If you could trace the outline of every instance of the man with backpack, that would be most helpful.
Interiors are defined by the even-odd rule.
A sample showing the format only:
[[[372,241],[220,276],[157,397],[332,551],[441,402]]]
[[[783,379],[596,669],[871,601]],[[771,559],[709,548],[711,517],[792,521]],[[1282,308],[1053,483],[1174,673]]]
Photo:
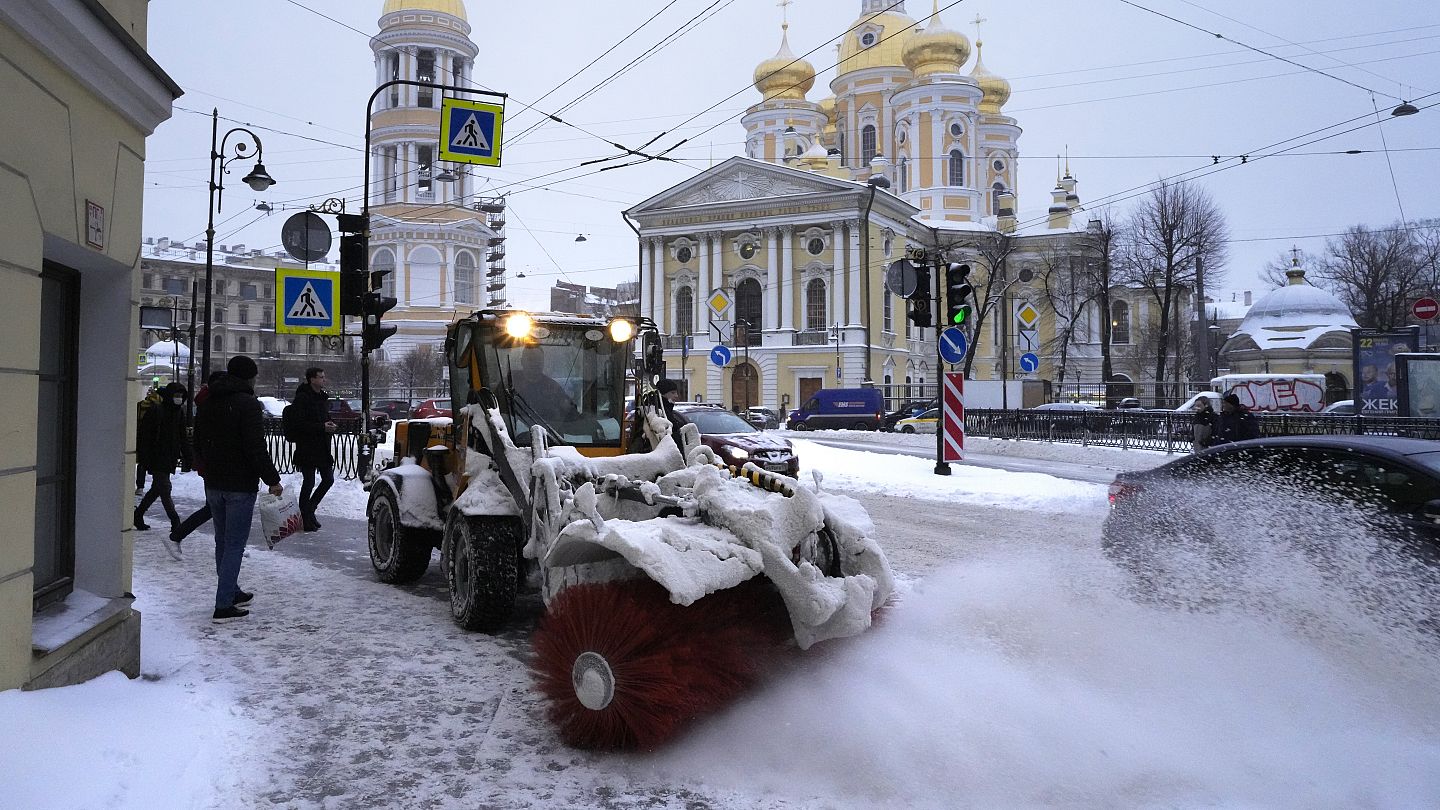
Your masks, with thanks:
[[[327,374],[319,366],[306,369],[305,380],[297,389],[292,402],[281,414],[285,438],[294,444],[293,466],[302,473],[303,481],[299,501],[305,532],[313,532],[322,527],[316,518],[316,509],[333,483],[333,458],[331,454],[331,437],[338,427],[329,417],[329,395],[324,389]],[[314,486],[317,473],[320,479],[319,486]]]
[[[141,467],[152,476],[151,488],[144,496],[133,512],[133,527],[138,530],[149,530],[144,518],[148,509],[158,499],[162,504],[173,530],[181,521],[172,499],[170,477],[174,474],[177,463],[183,458],[188,462],[189,450],[186,437],[183,407],[188,398],[188,392],[184,385],[173,381],[161,391],[162,399],[144,411],[138,426],[137,459]]]

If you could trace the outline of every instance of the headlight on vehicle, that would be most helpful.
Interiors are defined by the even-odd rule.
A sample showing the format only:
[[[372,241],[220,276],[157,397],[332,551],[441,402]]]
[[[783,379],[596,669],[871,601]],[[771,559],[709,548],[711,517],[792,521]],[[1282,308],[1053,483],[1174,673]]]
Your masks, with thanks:
[[[738,461],[744,461],[750,458],[750,453],[743,449],[731,447],[733,448],[729,448],[729,455],[734,459]]]
[[[609,332],[613,341],[617,343],[625,343],[631,340],[635,334],[635,325],[628,320],[624,319],[614,319],[609,326]]]
[[[505,324],[505,330],[508,335],[516,339],[529,338],[534,328],[534,321],[527,313],[517,312],[508,317]]]

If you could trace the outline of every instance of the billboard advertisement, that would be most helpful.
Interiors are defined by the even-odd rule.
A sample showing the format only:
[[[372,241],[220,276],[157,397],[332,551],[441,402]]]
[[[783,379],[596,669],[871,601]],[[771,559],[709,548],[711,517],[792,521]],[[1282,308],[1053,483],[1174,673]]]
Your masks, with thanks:
[[[1423,354],[1402,354],[1397,356],[1399,387],[1399,411],[1401,416],[1436,419],[1440,419],[1440,354],[1427,353]]]
[[[1357,412],[1366,416],[1397,416],[1400,412],[1400,389],[1398,365],[1396,355],[1408,352],[1419,352],[1419,326],[1402,329],[1387,331],[1364,329],[1351,330],[1354,337],[1354,396]]]

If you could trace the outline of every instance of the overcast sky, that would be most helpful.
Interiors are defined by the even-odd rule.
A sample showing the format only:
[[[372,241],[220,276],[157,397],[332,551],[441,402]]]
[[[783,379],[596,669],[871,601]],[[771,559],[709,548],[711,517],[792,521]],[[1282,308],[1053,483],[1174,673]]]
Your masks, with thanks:
[[[965,0],[941,13],[948,25],[975,37],[971,20],[982,15],[986,67],[1010,79],[1016,92],[1005,109],[1022,126],[1019,197],[1022,219],[1047,207],[1058,154],[1068,149],[1082,200],[1094,211],[1108,198],[1124,214],[1136,189],[1163,176],[1204,173],[1216,154],[1226,169],[1199,180],[1224,210],[1234,239],[1223,293],[1258,287],[1259,267],[1293,245],[1319,251],[1325,235],[1356,223],[1382,227],[1400,219],[1440,218],[1440,107],[1395,120],[1387,113],[1399,100],[1440,92],[1440,5],[1430,0],[1269,0],[1136,0],[1202,31],[1115,0],[1089,2]],[[548,113],[568,103],[699,14],[714,12],[683,36],[561,116],[594,135],[551,122],[506,146],[503,168],[488,172],[492,190],[510,192],[509,259],[512,303],[532,307],[548,306],[548,288],[556,279],[606,287],[635,277],[636,242],[620,211],[744,149],[739,116],[760,97],[750,84],[755,66],[779,47],[781,12],[774,0],[572,0],[502,3],[468,0],[477,45],[476,81],[511,95],[506,131],[512,138],[539,117],[525,109],[661,9],[665,11],[611,54],[536,105]],[[185,90],[172,117],[148,141],[144,234],[194,242],[204,240],[211,109],[261,129],[266,167],[279,183],[261,196],[239,183],[247,164],[230,177],[217,223],[217,243],[275,250],[288,207],[347,195],[355,212],[361,180],[365,103],[375,84],[368,36],[377,32],[382,0],[151,0],[149,51]],[[790,44],[821,72],[811,101],[828,96],[837,40],[859,16],[861,0],[796,0],[790,8]],[[586,176],[577,164],[616,153],[594,134],[635,148],[668,130],[658,146],[693,139],[674,153],[684,164],[653,163]],[[1233,156],[1266,154],[1268,146],[1368,114],[1369,127],[1240,166]],[[1244,48],[1246,44],[1325,71],[1332,79]],[[931,0],[909,0],[906,11],[919,20],[931,14]],[[278,209],[267,217],[252,208],[261,198]],[[1386,123],[1377,127],[1370,90]],[[1394,179],[1382,150],[1387,139]],[[1440,104],[1440,94],[1416,103]]]

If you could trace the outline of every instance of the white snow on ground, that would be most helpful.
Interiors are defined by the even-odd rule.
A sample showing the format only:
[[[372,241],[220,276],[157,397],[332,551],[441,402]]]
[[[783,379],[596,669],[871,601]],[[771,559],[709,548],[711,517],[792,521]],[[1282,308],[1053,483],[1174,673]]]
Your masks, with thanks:
[[[1106,488],[1097,484],[1064,480],[1041,474],[1012,472],[953,464],[951,476],[935,476],[933,460],[903,455],[886,455],[834,448],[802,439],[791,439],[805,470],[822,470],[824,488],[978,504],[1003,505],[1015,509],[1028,508],[1054,509],[1067,503],[1087,501],[1098,503],[1105,499]]]
[[[1076,463],[1118,470],[1148,469],[1182,457],[1190,448],[1177,442],[1175,453],[1160,451],[1067,443],[1062,442],[1020,441],[967,436],[965,440],[966,451],[980,454]],[[936,438],[934,434],[911,434],[869,431],[836,430],[819,432],[787,432],[783,434],[792,440],[822,436],[856,444],[885,444],[935,450]]]
[[[321,508],[325,530],[288,539],[272,551],[251,545],[241,582],[258,594],[250,620],[220,627],[208,623],[214,577],[208,526],[188,541],[182,562],[168,560],[153,532],[136,537],[135,588],[144,617],[143,681],[108,675],[81,686],[33,693],[0,692],[0,806],[31,810],[109,808],[581,808],[1036,808],[1218,807],[1335,809],[1431,807],[1440,791],[1440,694],[1432,686],[1440,661],[1434,648],[1399,638],[1349,633],[1325,594],[1279,572],[1292,600],[1316,607],[1307,627],[1241,611],[1184,612],[1146,607],[1124,598],[1122,580],[1098,552],[1104,489],[1045,476],[973,469],[940,479],[923,460],[805,446],[806,467],[826,469],[826,489],[870,485],[862,495],[893,565],[909,584],[868,634],[817,646],[740,703],[655,755],[594,754],[566,749],[553,735],[524,670],[539,599],[524,600],[512,628],[496,636],[465,633],[451,623],[442,580],[434,567],[414,586],[376,583],[363,548],[363,490],[340,480]],[[193,475],[178,478],[182,513],[198,505],[199,486]]]

